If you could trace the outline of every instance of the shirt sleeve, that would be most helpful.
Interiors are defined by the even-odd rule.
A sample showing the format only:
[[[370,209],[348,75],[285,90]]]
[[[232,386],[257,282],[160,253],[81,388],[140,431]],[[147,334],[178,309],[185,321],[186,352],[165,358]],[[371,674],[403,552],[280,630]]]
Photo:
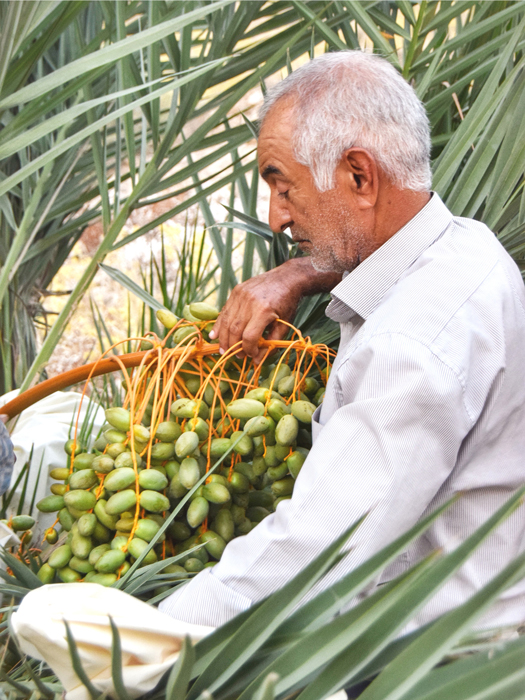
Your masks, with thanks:
[[[14,454],[12,442],[7,429],[4,424],[0,420],[0,495],[4,494],[9,487],[16,458]]]
[[[162,611],[186,622],[217,626],[278,589],[293,577],[365,512],[369,513],[349,544],[351,551],[317,586],[316,591],[331,584],[416,523],[454,467],[461,444],[474,423],[465,407],[462,381],[455,369],[420,342],[399,334],[385,333],[372,338],[339,363],[333,386],[340,406],[322,427],[296,481],[292,499],[280,503],[275,513],[267,517],[247,535],[230,541],[218,565],[201,573],[160,604]]]

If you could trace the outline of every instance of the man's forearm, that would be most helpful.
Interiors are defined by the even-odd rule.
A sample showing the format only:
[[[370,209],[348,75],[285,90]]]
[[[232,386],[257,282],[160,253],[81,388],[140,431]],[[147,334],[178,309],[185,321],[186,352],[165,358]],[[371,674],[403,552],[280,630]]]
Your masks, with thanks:
[[[282,265],[281,268],[286,268],[286,272],[290,275],[290,284],[296,285],[301,291],[301,296],[310,296],[318,293],[329,292],[342,280],[342,274],[335,272],[321,272],[316,270],[313,266],[310,257],[293,258]]]
[[[266,350],[259,348],[259,340],[266,330],[268,340],[281,340],[288,331],[287,325],[277,322],[278,318],[287,322],[292,322],[299,303],[302,297],[329,291],[342,279],[339,273],[323,273],[316,271],[309,257],[292,259],[277,267],[235,286],[210,335],[211,340],[218,339],[223,351],[242,341],[242,352],[259,362]]]

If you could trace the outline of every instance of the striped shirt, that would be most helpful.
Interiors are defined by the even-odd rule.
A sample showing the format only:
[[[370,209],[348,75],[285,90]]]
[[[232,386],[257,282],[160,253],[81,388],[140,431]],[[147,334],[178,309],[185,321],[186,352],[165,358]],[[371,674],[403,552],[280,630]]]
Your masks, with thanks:
[[[450,552],[480,525],[525,481],[525,296],[522,278],[516,266],[486,225],[453,216],[435,193],[429,202],[410,222],[363,262],[334,289],[327,314],[341,324],[341,341],[323,403],[313,416],[314,445],[298,477],[292,500],[284,502],[251,532],[228,543],[219,565],[205,570],[163,602],[160,609],[178,619],[199,624],[219,625],[285,584],[363,513],[371,511],[351,540],[351,552],[311,591],[311,596],[357,566],[456,493],[463,495],[381,575],[388,581],[437,548]],[[412,621],[411,628],[425,623],[467,599],[525,548],[525,507],[521,507],[498,528]],[[509,588],[478,624],[484,627],[517,623],[525,620],[525,581]]]

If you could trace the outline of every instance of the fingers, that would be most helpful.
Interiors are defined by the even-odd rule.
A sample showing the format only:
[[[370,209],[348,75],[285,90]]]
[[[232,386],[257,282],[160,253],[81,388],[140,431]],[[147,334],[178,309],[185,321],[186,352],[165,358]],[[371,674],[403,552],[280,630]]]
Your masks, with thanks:
[[[218,339],[221,352],[224,352],[241,340],[242,334],[242,330],[245,324],[243,320],[244,314],[242,304],[239,303],[239,297],[236,286],[232,292],[217,320],[214,327],[213,332],[210,336],[213,339]]]
[[[259,343],[266,328],[274,322],[277,318],[277,314],[266,311],[266,314],[256,315],[254,314],[249,322],[244,329],[242,337],[242,347],[244,354],[254,358],[255,361],[261,361],[266,352],[266,347],[259,347]]]
[[[276,311],[263,299],[258,298],[256,291],[256,285],[251,281],[235,287],[217,320],[211,335],[211,339],[218,339],[222,353],[240,343],[239,356],[247,355],[255,358],[260,354],[259,347],[259,341],[267,327],[274,322],[278,315]]]
[[[219,315],[215,322],[214,326],[210,332],[209,333],[209,337],[211,340],[215,340],[218,338],[220,330],[221,320],[221,315]]]
[[[216,320],[213,329],[210,331],[209,336],[211,340],[217,340],[219,343],[221,351],[225,351],[228,347],[225,343],[225,333],[227,333],[228,322],[227,319],[228,314],[227,309],[231,301],[231,296],[230,298]]]
[[[282,340],[287,334],[290,329],[287,325],[278,321],[274,321],[269,328],[269,332],[267,335],[267,340]]]
[[[287,327],[281,324],[274,328],[273,324],[278,317],[288,320],[293,317],[301,295],[300,291],[301,287],[290,283],[294,267],[284,265],[259,276],[248,280],[234,287],[230,296],[218,318],[210,337],[213,341],[218,339],[222,353],[238,344],[240,356],[248,355],[258,360],[261,356],[259,342],[265,330],[269,329],[271,338],[280,339],[286,335]]]
[[[221,322],[219,333],[219,341],[221,352],[224,352],[240,341],[242,336],[242,331],[244,327],[243,315],[243,310],[236,301],[236,296],[233,291],[231,296],[223,310],[220,316]]]
[[[287,325],[275,320],[267,327],[266,340],[271,341],[278,341],[284,339],[288,332],[289,328]],[[267,355],[268,348],[265,344],[258,348],[256,355],[255,352],[252,356],[256,364],[258,364],[264,360]],[[275,349],[270,353],[272,354],[277,351]]]

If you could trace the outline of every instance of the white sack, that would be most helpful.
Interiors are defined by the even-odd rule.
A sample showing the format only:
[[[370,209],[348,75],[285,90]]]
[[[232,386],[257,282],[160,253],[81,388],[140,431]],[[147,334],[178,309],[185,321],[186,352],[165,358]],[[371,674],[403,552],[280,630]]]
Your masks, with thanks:
[[[20,546],[20,540],[15,532],[9,528],[6,524],[0,522],[0,548],[5,549],[9,548],[13,546]],[[0,570],[4,571],[6,570],[6,566],[4,561],[0,559]],[[0,606],[4,597],[0,593]]]
[[[84,669],[98,690],[111,694],[113,687],[111,676],[111,655],[112,635],[108,615],[112,617],[119,630],[122,650],[123,682],[131,697],[136,697],[154,688],[162,676],[176,661],[186,634],[195,642],[212,632],[212,628],[177,621],[145,603],[119,590],[91,583],[70,583],[43,586],[28,593],[11,619],[11,628],[24,652],[47,663],[58,677],[66,691],[66,700],[91,700],[88,691],[80,682],[71,665],[64,619],[69,623]]]
[[[20,546],[20,541],[16,533],[4,523],[0,521],[0,548],[8,548],[12,546]]]
[[[47,476],[52,468],[67,466],[67,456],[64,450],[64,444],[68,440],[72,419],[76,419],[76,415],[81,397],[77,392],[57,392],[35,403],[20,414],[11,436],[16,457],[11,484],[13,485],[34,447],[26,496],[26,506],[29,505],[34,489],[39,468],[42,462],[42,468],[35,503],[50,494],[50,485],[55,482]],[[35,509],[32,516],[38,519],[38,524],[35,528],[35,543],[42,535],[43,531],[52,525],[56,518],[56,514],[43,514]],[[94,437],[104,422],[104,412],[102,408],[97,408],[96,412],[92,411],[91,416],[94,420]],[[11,513],[16,513],[24,479],[23,477],[10,506]],[[0,397],[0,407],[17,396],[18,389]],[[89,398],[84,398],[79,425],[79,431],[89,405]]]

